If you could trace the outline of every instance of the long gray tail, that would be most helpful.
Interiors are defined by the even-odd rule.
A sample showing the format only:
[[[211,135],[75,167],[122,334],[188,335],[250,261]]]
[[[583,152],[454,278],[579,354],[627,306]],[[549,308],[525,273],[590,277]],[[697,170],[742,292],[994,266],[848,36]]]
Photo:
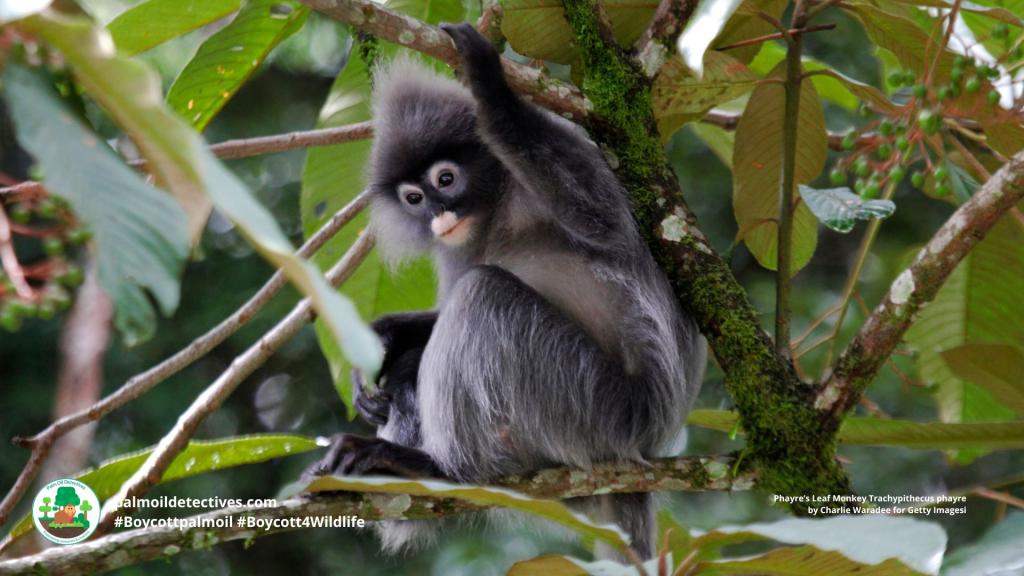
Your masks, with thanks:
[[[655,550],[655,532],[656,522],[653,495],[649,493],[624,493],[582,498],[578,499],[580,507],[588,512],[599,522],[614,523],[629,535],[632,549],[643,561],[653,557]],[[600,559],[607,559],[628,563],[623,554],[610,546],[600,543],[596,546],[595,555]]]

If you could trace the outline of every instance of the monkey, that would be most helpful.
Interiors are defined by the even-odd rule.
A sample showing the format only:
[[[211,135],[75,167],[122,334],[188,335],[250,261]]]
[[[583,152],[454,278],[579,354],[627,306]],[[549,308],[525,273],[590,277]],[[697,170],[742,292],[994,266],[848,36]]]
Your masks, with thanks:
[[[579,126],[531,104],[512,91],[495,48],[469,24],[442,24],[459,54],[462,82],[436,74],[410,60],[397,59],[375,71],[373,106],[376,130],[366,182],[371,195],[371,227],[384,259],[396,264],[413,255],[431,254],[439,280],[437,310],[384,316],[372,324],[386,350],[375,396],[366,393],[360,373],[353,373],[354,407],[379,430],[375,438],[337,435],[325,457],[309,469],[306,475],[379,473],[477,483],[552,466],[586,468],[603,461],[645,462],[677,450],[685,419],[699,389],[706,362],[706,343],[692,318],[684,312],[638,230],[627,193],[599,149]],[[644,559],[653,556],[653,503],[650,493],[582,497],[575,505],[617,523],[630,535],[632,549]],[[423,521],[383,522],[382,537],[386,550],[416,545],[437,529]]]

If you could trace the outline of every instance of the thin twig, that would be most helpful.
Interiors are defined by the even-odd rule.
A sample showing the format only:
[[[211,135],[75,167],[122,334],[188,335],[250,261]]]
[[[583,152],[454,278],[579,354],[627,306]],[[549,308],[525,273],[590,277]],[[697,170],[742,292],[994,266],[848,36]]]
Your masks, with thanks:
[[[6,273],[18,296],[26,300],[34,298],[31,286],[26,282],[25,276],[14,249],[12,233],[10,223],[2,204],[0,204],[0,266],[0,270]]]
[[[775,39],[782,39],[786,36],[780,32],[769,34],[748,39],[715,48],[716,51],[725,51],[736,48],[760,44]],[[819,31],[835,29],[836,24],[831,23],[800,28],[790,28],[787,32],[787,36],[795,36]]]
[[[131,508],[122,505],[126,498],[140,497],[159,482],[167,468],[186,445],[206,417],[217,409],[230,394],[277,350],[316,316],[310,300],[306,298],[297,304],[289,314],[242,354],[235,358],[227,370],[198,396],[184,413],[180,415],[175,425],[159,442],[147,459],[108,501],[110,508],[106,510],[96,530],[102,534],[111,531],[116,517],[132,512]],[[373,247],[373,237],[365,230],[344,256],[325,274],[329,283],[336,287],[348,279]]]
[[[54,442],[68,432],[82,425],[96,421],[118,408],[140,396],[205,355],[249,322],[283,287],[286,280],[282,272],[277,271],[260,290],[230,316],[175,354],[154,367],[131,378],[124,385],[89,408],[59,419],[37,434],[28,438],[16,437],[14,443],[32,449],[31,457],[0,504],[0,525],[6,522],[9,514],[27,491],[47,456]],[[297,253],[304,258],[311,256],[362,210],[368,202],[368,195],[364,192],[340,210],[300,247]]]

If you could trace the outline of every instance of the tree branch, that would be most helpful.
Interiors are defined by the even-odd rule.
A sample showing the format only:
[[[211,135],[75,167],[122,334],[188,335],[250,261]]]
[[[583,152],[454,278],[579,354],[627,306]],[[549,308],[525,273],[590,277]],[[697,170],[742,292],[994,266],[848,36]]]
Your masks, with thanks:
[[[282,272],[278,271],[266,283],[263,287],[235,312],[212,329],[192,342],[183,349],[152,368],[131,378],[119,389],[88,408],[59,419],[37,434],[29,438],[15,437],[14,443],[32,450],[31,456],[12,487],[0,503],[0,525],[5,523],[11,511],[23,497],[45,461],[55,441],[77,427],[97,420],[140,396],[208,353],[246,324],[275,296],[287,282]],[[303,258],[310,257],[363,209],[368,202],[368,195],[364,192],[340,210],[301,246],[297,252]]]
[[[837,427],[842,415],[856,405],[864,390],[896,347],[918,311],[932,300],[957,265],[1003,215],[1024,198],[1024,151],[1007,162],[965,203],[955,212],[918,254],[912,265],[898,276],[881,302],[867,319],[818,392],[815,407],[830,414]]]
[[[129,530],[79,544],[54,548],[31,556],[0,562],[0,575],[31,572],[70,575],[103,572],[159,558],[170,558],[183,551],[208,548],[213,545],[232,540],[245,540],[298,529],[279,525],[266,530],[241,525],[249,518],[268,520],[302,519],[326,516],[353,516],[363,520],[434,519],[478,510],[482,507],[462,500],[356,492],[342,492],[287,499],[272,507],[241,507],[218,510],[182,519],[212,527],[183,528],[162,526]],[[549,469],[526,475],[510,477],[498,482],[499,487],[515,490],[536,498],[561,499],[612,492],[747,490],[757,477],[751,471],[733,477],[729,473],[736,463],[732,457],[699,458],[655,459],[647,466],[625,463],[595,465],[589,472],[565,468]]]
[[[661,67],[667,57],[672,52],[674,39],[681,33],[696,7],[698,2],[694,0],[661,0],[648,26],[634,45],[637,60],[640,64],[641,68],[648,77],[653,77]]]
[[[140,497],[159,482],[167,468],[186,445],[205,418],[219,407],[241,382],[259,367],[278,349],[316,316],[310,301],[307,297],[297,304],[288,315],[242,354],[234,359],[228,369],[213,383],[202,392],[179,418],[175,425],[160,441],[146,460],[108,502],[113,504],[104,514],[97,529],[102,534],[112,529],[115,518],[132,511],[121,504],[125,498]],[[371,235],[364,231],[344,256],[325,274],[329,283],[336,287],[348,279],[372,248],[374,243]]]

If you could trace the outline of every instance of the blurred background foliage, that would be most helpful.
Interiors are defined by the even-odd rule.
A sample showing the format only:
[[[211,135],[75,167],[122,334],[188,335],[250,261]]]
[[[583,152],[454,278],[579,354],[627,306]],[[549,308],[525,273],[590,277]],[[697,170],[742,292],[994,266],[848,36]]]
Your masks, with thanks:
[[[371,533],[346,530],[306,530],[257,540],[249,549],[237,542],[120,571],[125,574],[330,573],[375,574],[502,574],[513,561],[555,551],[586,555],[581,546],[525,525],[509,534],[458,528],[437,547],[395,558],[381,555]],[[345,27],[312,12],[303,27],[272,52],[205,130],[208,142],[314,128],[336,77],[346,66],[351,39]],[[199,257],[185,268],[180,308],[172,318],[161,318],[154,338],[129,350],[115,337],[104,359],[104,395],[189,343],[244,302],[273,272],[227,222],[214,212],[198,249]],[[349,422],[312,327],[307,327],[257,372],[203,426],[197,439],[269,431],[327,436],[337,431],[372,432],[363,422]],[[290,287],[248,325],[213,352],[140,399],[113,413],[98,425],[88,459],[92,464],[155,443],[201,390],[298,300]],[[42,430],[52,419],[60,323],[31,320],[16,334],[0,334],[0,486],[11,486],[29,454],[5,439]],[[770,328],[774,303],[774,274],[758,265],[743,243],[735,243],[731,170],[698,134],[708,128],[692,124],[673,135],[666,148],[690,204],[715,247],[724,254]],[[1024,473],[1024,456],[1019,452],[995,452],[956,467],[939,451],[844,446],[839,450],[858,492],[868,494],[940,494]],[[880,298],[913,249],[927,240],[955,207],[920,194],[904,182],[895,195],[896,213],[886,221],[862,272],[861,294],[869,306]],[[814,257],[793,282],[794,335],[838,301],[863,227],[848,236],[821,229]],[[303,235],[299,188],[307,152],[300,150],[228,162],[298,245]],[[266,497],[294,479],[316,453],[204,475],[155,488],[150,495]],[[884,70],[859,22],[834,10],[827,17],[837,28],[805,37],[805,54],[853,78],[883,89]],[[786,517],[784,512],[769,506],[769,495],[757,493],[662,494],[663,502],[683,525],[698,529]],[[920,385],[912,359],[898,354],[892,359],[898,370],[885,369],[869,391],[880,412],[922,422],[937,420],[932,389]],[[161,73],[165,92],[201,43],[226,23],[222,21],[174,39],[138,56]],[[1005,512],[1005,505],[972,497],[966,516],[932,517],[947,529],[952,550],[975,540]],[[687,454],[725,453],[742,445],[720,433],[691,427]],[[719,368],[711,364],[697,406],[704,408],[730,408]],[[853,110],[827,100],[823,102],[828,130],[841,132],[867,122]],[[10,147],[10,130],[5,119],[2,172],[20,179],[28,176],[27,158]],[[81,6],[105,23],[134,3],[120,0],[82,0]],[[103,137],[116,137],[117,129],[86,100],[86,112]],[[865,316],[852,305],[840,341],[846,342]],[[818,349],[801,360],[809,373],[821,373],[824,350]],[[398,286],[394,298],[422,305],[423,295]],[[372,316],[358,285],[345,290]],[[814,184],[828,188],[828,168]]]

